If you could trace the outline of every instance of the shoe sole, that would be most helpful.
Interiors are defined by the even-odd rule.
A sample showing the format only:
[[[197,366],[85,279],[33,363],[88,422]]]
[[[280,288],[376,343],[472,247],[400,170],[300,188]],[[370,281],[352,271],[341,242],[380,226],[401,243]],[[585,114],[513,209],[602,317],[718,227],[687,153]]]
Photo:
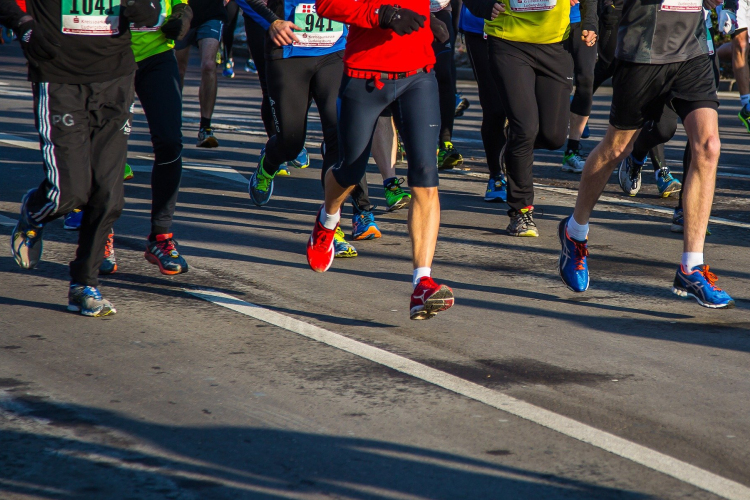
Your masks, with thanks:
[[[565,237],[564,233],[565,229],[564,227],[560,227],[564,221],[567,225],[567,218],[560,223],[558,227],[558,237],[561,247],[561,251],[560,255],[558,259],[558,274],[561,280],[565,285],[568,289],[576,293],[582,293],[588,290],[590,283],[590,277],[587,281],[586,286],[583,290],[576,290],[569,285],[564,279],[562,273],[562,249],[565,243],[563,239]]]
[[[353,258],[358,256],[358,254],[356,250],[352,250],[354,251],[349,251],[337,253],[334,254],[334,258]]]
[[[116,264],[110,271],[104,270],[100,268],[99,271],[99,275],[110,275],[116,273],[117,269],[118,269]]]
[[[509,236],[520,237],[539,237],[539,235],[538,231],[535,231],[530,230],[520,233],[513,233],[509,231],[508,232]]]
[[[66,230],[72,231],[76,231],[80,230],[80,226],[69,226],[64,224],[63,229]]]
[[[417,306],[410,310],[410,320],[427,320],[432,318],[440,312],[448,309],[454,305],[455,301],[454,295],[450,288],[444,285],[441,285],[440,289],[436,292],[428,299],[425,302],[423,306]]]
[[[392,206],[387,209],[386,211],[387,213],[396,211],[409,206],[411,201],[410,197],[405,196],[398,201]]]
[[[377,229],[371,227],[366,231],[357,235],[353,234],[351,235],[353,240],[356,241],[368,240],[378,238],[382,236],[381,232]]]
[[[483,199],[485,202],[494,203],[505,203],[507,200],[501,197],[495,197],[489,198],[485,196]]]
[[[682,188],[682,184],[678,184],[675,186],[671,186],[667,188],[664,192],[660,193],[661,198],[666,198],[670,196],[671,194],[680,192]]]
[[[682,298],[694,298],[698,303],[700,305],[707,308],[716,309],[730,309],[735,307],[735,303],[733,300],[725,304],[711,304],[703,302],[700,298],[686,290],[677,288],[673,286],[671,291],[676,295]]]
[[[197,143],[196,147],[205,148],[217,148],[219,145],[218,140],[214,137],[210,137],[201,142]]]
[[[674,233],[684,233],[684,226],[676,224],[673,223],[670,228],[670,231]]]
[[[69,304],[66,309],[71,312],[77,312],[84,316],[91,317],[103,317],[117,313],[116,308],[113,307],[92,312],[90,311],[85,311],[78,306],[73,304]]]
[[[740,112],[738,115],[738,117],[749,133],[750,133],[750,119],[747,119],[742,116]]]
[[[462,158],[458,159],[454,159],[446,158],[443,162],[443,163],[438,166],[438,170],[445,170],[452,169],[460,165],[462,165],[464,160]]]
[[[158,258],[148,252],[144,252],[144,257],[147,261],[159,267],[161,274],[168,275],[175,275],[184,273],[188,272],[188,267],[183,268],[179,270],[175,271],[168,270],[164,268]]]
[[[569,173],[574,173],[579,174],[583,172],[583,170],[578,170],[572,167],[562,166],[561,168],[562,172]]]
[[[287,176],[291,176],[290,172],[288,170],[284,169],[279,169],[276,174],[276,176],[280,176],[284,177]]]

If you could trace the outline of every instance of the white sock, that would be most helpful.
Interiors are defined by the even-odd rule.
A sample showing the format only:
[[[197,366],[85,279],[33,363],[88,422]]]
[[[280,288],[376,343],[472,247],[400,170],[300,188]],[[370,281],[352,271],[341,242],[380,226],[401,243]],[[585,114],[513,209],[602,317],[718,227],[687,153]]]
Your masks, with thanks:
[[[335,230],[337,225],[340,220],[340,212],[338,211],[333,215],[327,214],[324,208],[320,212],[320,216],[319,220],[324,227],[330,230]]]
[[[422,277],[430,277],[431,273],[431,267],[420,267],[413,270],[413,279],[412,283],[414,289]]]
[[[587,236],[589,231],[589,223],[582,225],[576,222],[572,215],[567,222],[567,230],[568,236],[577,241],[582,242],[587,240]]]
[[[743,94],[745,95],[740,95],[740,101],[742,106],[745,107],[750,107],[750,94]]]
[[[682,255],[681,262],[682,266],[685,270],[689,272],[695,267],[704,264],[704,254],[701,252],[684,252]]]

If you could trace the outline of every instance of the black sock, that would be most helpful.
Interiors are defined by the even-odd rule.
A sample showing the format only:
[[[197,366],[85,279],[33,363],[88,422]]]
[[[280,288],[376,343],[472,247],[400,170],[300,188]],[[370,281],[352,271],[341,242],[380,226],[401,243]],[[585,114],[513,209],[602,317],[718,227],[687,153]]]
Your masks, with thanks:
[[[206,128],[210,128],[211,126],[211,118],[206,118],[202,116],[201,115],[200,122],[200,128],[204,129]]]
[[[574,140],[569,138],[568,140],[566,154],[580,150],[580,141],[578,140]]]

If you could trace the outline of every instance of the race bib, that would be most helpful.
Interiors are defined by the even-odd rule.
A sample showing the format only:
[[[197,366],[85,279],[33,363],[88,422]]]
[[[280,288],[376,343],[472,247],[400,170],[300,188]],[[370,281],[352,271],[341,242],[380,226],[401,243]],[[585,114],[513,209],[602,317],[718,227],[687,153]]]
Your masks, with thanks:
[[[695,12],[700,12],[702,9],[703,0],[663,0],[661,7],[661,11]]]
[[[509,0],[509,4],[512,11],[517,12],[525,12],[548,11],[552,9],[556,6],[557,0]]]
[[[87,35],[94,36],[109,36],[119,34],[120,0],[61,0],[61,31],[65,34]]]
[[[325,48],[332,47],[343,35],[344,27],[343,23],[337,22],[318,16],[315,4],[298,4],[295,9],[293,23],[302,29],[301,31],[295,30],[299,42],[292,43],[294,46],[307,47],[316,47]]]

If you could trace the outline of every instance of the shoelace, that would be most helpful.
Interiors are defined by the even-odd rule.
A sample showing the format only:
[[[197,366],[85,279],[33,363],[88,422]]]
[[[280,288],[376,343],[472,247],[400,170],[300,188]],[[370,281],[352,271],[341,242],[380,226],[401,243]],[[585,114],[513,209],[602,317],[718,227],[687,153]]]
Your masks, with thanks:
[[[401,178],[397,178],[391,181],[385,188],[389,190],[396,193],[402,191],[400,187],[405,181],[405,180],[402,176]]]
[[[259,173],[256,177],[257,182],[256,183],[256,189],[265,192],[269,190],[270,183],[273,179],[273,177],[268,175],[265,171],[261,165],[259,168],[262,170]]]
[[[328,230],[319,230],[315,232],[315,237],[313,247],[319,247],[330,248],[330,241],[335,235],[335,231],[332,232]]]
[[[374,223],[374,217],[372,213],[367,211],[363,212],[361,212],[359,216],[363,224],[370,224]]]
[[[589,255],[586,242],[579,242],[571,239],[573,242],[576,248],[574,260],[576,266],[576,270],[584,270],[584,259]]]
[[[707,265],[702,269],[701,273],[711,287],[716,291],[722,291],[722,289],[715,285],[718,279],[717,275],[709,271],[709,266]]]
[[[174,257],[178,256],[179,254],[176,248],[174,240],[170,238],[162,241],[157,241],[155,244],[158,249],[162,251],[162,253]]]
[[[108,237],[107,242],[105,246],[104,257],[107,258],[111,257],[114,251],[113,240],[112,236]]]
[[[634,163],[631,163],[632,166],[630,174],[630,178],[632,182],[636,182],[637,181],[641,171],[643,165],[638,165]]]

